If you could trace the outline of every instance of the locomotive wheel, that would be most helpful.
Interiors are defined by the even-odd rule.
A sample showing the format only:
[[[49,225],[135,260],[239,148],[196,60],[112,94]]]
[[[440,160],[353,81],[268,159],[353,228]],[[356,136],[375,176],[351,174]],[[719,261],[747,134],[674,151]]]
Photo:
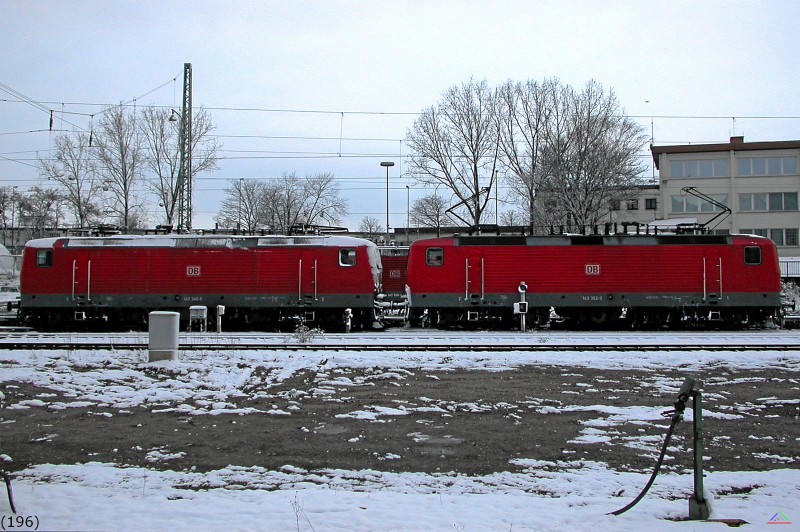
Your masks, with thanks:
[[[62,312],[56,310],[56,311],[45,312],[41,317],[44,319],[40,320],[40,325],[44,328],[50,328],[58,330],[63,327],[65,320],[64,316],[66,311]]]
[[[550,308],[541,308],[535,310],[535,322],[538,327],[543,327],[548,325],[550,320]]]
[[[601,325],[606,324],[609,320],[609,315],[607,311],[603,309],[599,309],[590,311],[588,321],[594,325]]]

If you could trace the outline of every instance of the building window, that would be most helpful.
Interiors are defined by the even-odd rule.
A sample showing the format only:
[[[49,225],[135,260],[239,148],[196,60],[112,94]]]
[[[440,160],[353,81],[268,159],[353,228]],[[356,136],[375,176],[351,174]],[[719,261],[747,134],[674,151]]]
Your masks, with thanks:
[[[782,157],[783,169],[784,175],[798,175],[797,168],[797,159],[794,157]]]
[[[796,211],[798,207],[797,193],[769,193],[769,211]]]
[[[615,211],[616,211],[620,210],[621,206],[621,204],[620,200],[610,200],[610,210]]]
[[[766,193],[743,193],[739,195],[739,211],[766,211]]]
[[[730,177],[729,164],[729,159],[694,159],[692,160],[683,160],[671,161],[670,166],[670,178],[699,178]]]
[[[672,210],[673,213],[693,213],[700,212],[709,213],[722,211],[723,209],[715,204],[703,199],[688,195],[671,196]],[[724,195],[715,195],[709,196],[721,205],[728,206],[728,197],[725,193]]]
[[[769,229],[769,238],[773,240],[777,246],[784,246],[784,233],[783,229]]]
[[[750,234],[769,238],[774,241],[777,246],[790,246],[795,247],[800,245],[800,231],[796,228],[787,228],[785,229],[740,229],[740,232],[744,234]]]
[[[743,193],[739,195],[739,211],[798,211],[798,194],[795,192],[776,193]]]
[[[768,238],[768,230],[766,229],[740,229],[740,233],[744,234],[748,234],[763,237]]]
[[[628,210],[638,210],[639,208],[639,204],[638,199],[632,199],[627,201],[626,208]]]
[[[800,243],[800,232],[795,227],[791,229],[785,229],[784,236],[786,246],[798,246]]]
[[[646,198],[645,201],[645,209],[648,210],[656,210],[657,208],[657,198]]]
[[[797,161],[796,157],[761,157],[757,158],[741,158],[737,160],[738,176],[764,176],[793,175],[797,175]]]

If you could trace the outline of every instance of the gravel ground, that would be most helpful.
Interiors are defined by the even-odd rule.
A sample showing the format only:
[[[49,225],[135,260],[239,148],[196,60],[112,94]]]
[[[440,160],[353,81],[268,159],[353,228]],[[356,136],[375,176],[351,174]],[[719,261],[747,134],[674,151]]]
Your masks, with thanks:
[[[670,420],[653,414],[671,409],[676,398],[663,393],[664,378],[679,382],[688,374],[703,382],[705,469],[745,471],[800,467],[800,387],[796,371],[715,371],[713,375],[668,371],[619,371],[536,365],[499,372],[336,369],[301,372],[276,385],[260,385],[255,378],[235,401],[237,407],[259,409],[250,414],[186,415],[171,410],[176,404],[123,409],[104,408],[93,405],[56,409],[50,405],[74,400],[54,391],[11,380],[0,383],[7,406],[34,399],[35,407],[5,409],[1,413],[0,451],[14,457],[9,469],[17,471],[34,464],[70,464],[96,461],[161,469],[208,471],[231,465],[258,466],[273,470],[289,464],[311,470],[325,469],[436,472],[452,471],[473,476],[517,469],[512,460],[522,458],[554,462],[554,468],[575,460],[601,461],[618,470],[650,471],[658,454]],[[689,470],[692,466],[690,415],[677,428],[667,455],[665,470]]]

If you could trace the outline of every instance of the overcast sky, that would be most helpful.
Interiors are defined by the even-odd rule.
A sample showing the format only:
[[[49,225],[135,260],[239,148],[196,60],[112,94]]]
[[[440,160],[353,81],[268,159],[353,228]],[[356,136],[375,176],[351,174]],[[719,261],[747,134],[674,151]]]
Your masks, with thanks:
[[[199,176],[194,185],[194,228],[211,227],[229,180],[275,177],[284,172],[332,172],[351,201],[351,214],[344,222],[354,230],[365,215],[386,222],[386,175],[379,162],[391,159],[390,210],[392,226],[406,226],[406,203],[433,191],[402,175],[405,136],[420,110],[437,103],[444,90],[473,78],[490,84],[556,77],[578,88],[592,78],[615,92],[626,112],[636,117],[657,144],[723,142],[735,133],[750,141],[800,139],[800,1],[594,1],[414,1],[368,2],[342,1],[179,2],[2,0],[0,23],[0,82],[56,113],[56,129],[74,130],[73,124],[88,129],[91,116],[108,104],[129,103],[181,107],[183,63],[193,64],[193,105],[209,110],[222,144],[218,170]],[[48,112],[0,90],[0,185],[25,189],[38,183],[35,159],[51,147]]]

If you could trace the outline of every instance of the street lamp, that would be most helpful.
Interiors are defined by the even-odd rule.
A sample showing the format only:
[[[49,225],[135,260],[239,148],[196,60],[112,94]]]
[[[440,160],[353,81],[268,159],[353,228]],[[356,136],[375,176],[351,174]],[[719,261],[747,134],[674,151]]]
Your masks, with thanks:
[[[389,168],[394,166],[395,163],[391,161],[385,161],[380,163],[380,167],[381,166],[386,168],[386,243],[388,246],[389,240]]]
[[[175,194],[177,198],[178,220],[177,226],[178,232],[191,231],[192,193],[191,158],[191,121],[191,99],[189,95],[188,111],[186,101],[181,113],[172,108],[168,121],[177,124],[178,130],[178,149],[179,161],[177,182],[175,186]]]
[[[407,194],[407,223],[406,230],[407,244],[410,245],[410,190],[410,186],[406,184]]]
[[[652,108],[651,110],[651,137],[650,141],[651,151],[654,144],[654,117],[652,113]],[[651,160],[652,174],[652,183],[655,183],[655,163]],[[644,104],[650,104],[650,100],[646,100]]]
[[[436,220],[437,237],[440,237],[441,218],[440,213],[441,215],[441,204],[439,204],[438,189],[442,184],[442,182],[438,182],[435,188],[435,194]]]
[[[243,178],[239,178],[238,197],[238,205],[237,226],[237,230],[241,230],[242,212],[242,192]]]
[[[16,246],[16,237],[14,228],[15,220],[14,221],[16,209],[17,193],[18,186],[12,186],[12,193],[11,197],[12,203],[12,219],[11,223],[12,239],[12,254],[14,253],[14,249]]]

